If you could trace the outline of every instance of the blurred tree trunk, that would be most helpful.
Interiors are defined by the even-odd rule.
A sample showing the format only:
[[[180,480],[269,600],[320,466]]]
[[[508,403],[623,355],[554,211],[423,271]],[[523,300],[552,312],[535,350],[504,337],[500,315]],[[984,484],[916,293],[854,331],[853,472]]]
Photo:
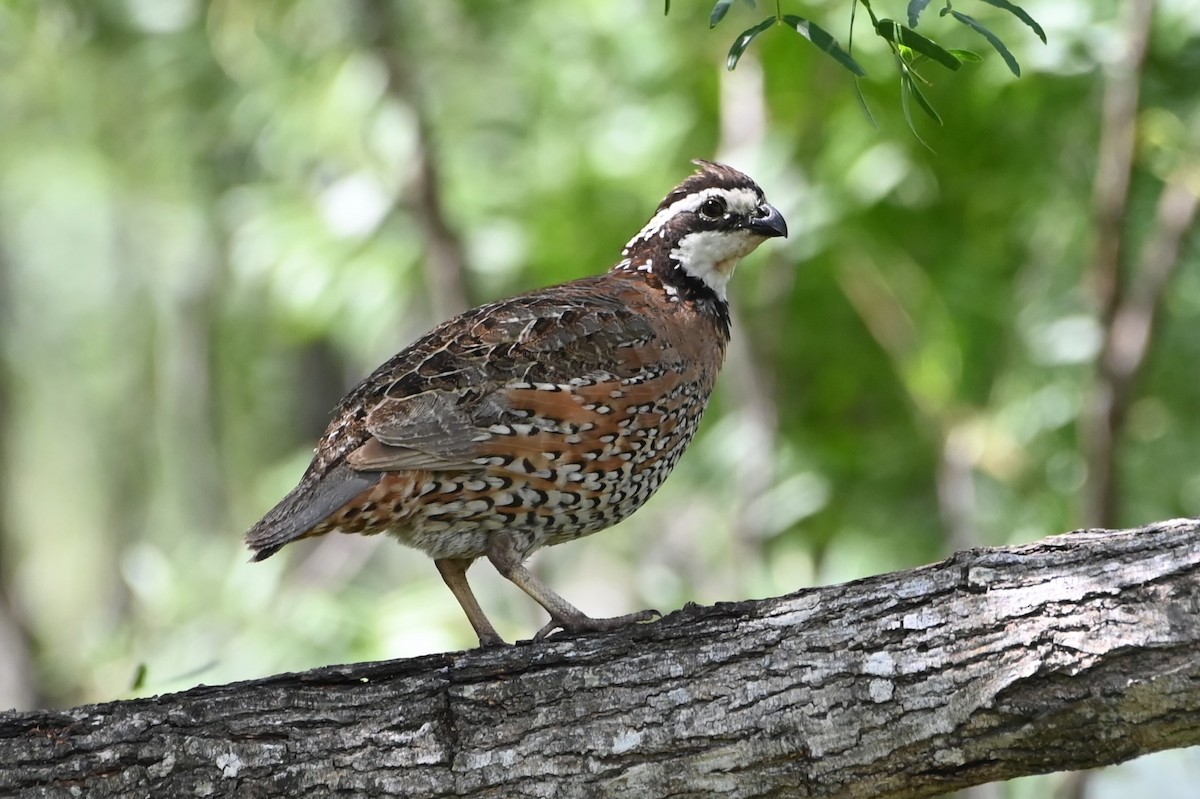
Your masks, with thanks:
[[[372,0],[364,6],[377,37],[375,46],[386,69],[388,94],[413,112],[415,117],[416,161],[411,187],[404,194],[411,194],[407,209],[420,232],[425,248],[423,262],[434,322],[459,314],[472,306],[465,247],[447,212],[442,196],[442,179],[430,110],[420,88],[420,69],[408,54],[409,49],[401,45],[412,25],[402,25],[403,10],[399,5],[381,0]]]
[[[1093,201],[1095,232],[1095,255],[1088,278],[1092,284],[1104,337],[1098,360],[1096,381],[1083,419],[1083,446],[1088,463],[1083,512],[1084,523],[1099,526],[1114,524],[1118,513],[1117,445],[1131,398],[1129,394],[1136,367],[1123,376],[1114,371],[1112,356],[1118,330],[1113,323],[1124,304],[1125,291],[1121,273],[1128,258],[1130,226],[1127,218],[1136,159],[1136,131],[1143,66],[1147,55],[1155,6],[1154,0],[1138,0],[1127,7],[1126,39],[1121,57],[1111,66],[1105,84]]]
[[[1137,132],[1143,76],[1157,3],[1153,0],[1138,0],[1125,8],[1124,53],[1110,66],[1105,81],[1096,176],[1093,191],[1095,238],[1094,260],[1088,275],[1096,298],[1102,341],[1096,361],[1096,376],[1082,418],[1082,447],[1087,465],[1087,477],[1083,492],[1082,523],[1098,527],[1118,525],[1121,514],[1120,444],[1141,373],[1151,351],[1160,310],[1169,283],[1178,268],[1184,240],[1197,215],[1197,195],[1190,185],[1195,179],[1184,171],[1169,176],[1160,196],[1150,233],[1137,254],[1130,241],[1135,229],[1129,213],[1138,158]],[[1088,795],[1089,773],[1073,773],[1061,792],[1064,799],[1082,799]]]
[[[432,797],[753,796],[927,797],[994,779],[1119,762],[1148,752],[1200,743],[1200,523],[1180,520],[1127,531],[1085,531],[1023,546],[965,551],[939,564],[768,600],[685,609],[660,622],[609,634],[497,649],[331,668],[145,699],[45,712],[0,714],[0,793],[6,796],[273,796],[347,795]]]
[[[35,698],[28,632],[21,623],[10,599],[9,585],[12,579],[11,553],[9,548],[13,539],[6,528],[9,522],[5,509],[11,506],[8,496],[10,491],[8,438],[10,419],[9,353],[0,350],[0,708],[19,708],[33,706]],[[9,302],[13,294],[9,284],[8,261],[4,247],[0,244],[0,343],[9,340],[5,334],[10,323]]]
[[[748,337],[735,335],[730,342],[730,351],[724,366],[724,386],[736,386],[735,390],[727,392],[726,400],[739,421],[739,439],[747,450],[757,456],[737,459],[735,470],[729,477],[734,483],[737,504],[733,509],[733,529],[730,574],[743,578],[735,590],[745,594],[760,579],[766,563],[764,543],[770,534],[764,529],[764,514],[758,509],[776,479],[774,445],[778,437],[779,412],[774,375],[764,364]],[[721,71],[719,117],[720,135],[716,150],[718,161],[737,162],[737,155],[764,152],[769,123],[762,65],[756,54],[750,53],[742,58],[739,71]],[[729,306],[734,330],[746,330],[735,302]],[[680,540],[690,540],[690,535],[681,535]]]

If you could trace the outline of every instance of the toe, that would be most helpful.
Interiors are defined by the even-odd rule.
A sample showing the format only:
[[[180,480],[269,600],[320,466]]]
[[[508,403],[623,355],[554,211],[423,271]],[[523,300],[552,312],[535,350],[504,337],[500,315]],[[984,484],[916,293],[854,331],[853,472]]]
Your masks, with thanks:
[[[605,618],[594,618],[581,614],[577,617],[552,619],[534,635],[534,640],[542,640],[559,630],[570,633],[597,631],[609,631],[633,624],[650,621],[663,616],[658,610],[648,609],[621,616]]]

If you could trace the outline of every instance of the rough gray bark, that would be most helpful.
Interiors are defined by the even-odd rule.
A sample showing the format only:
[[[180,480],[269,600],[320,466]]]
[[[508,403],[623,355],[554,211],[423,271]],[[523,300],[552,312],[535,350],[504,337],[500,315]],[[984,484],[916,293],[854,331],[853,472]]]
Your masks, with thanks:
[[[0,796],[140,796],[667,797],[922,797],[1018,775],[1115,763],[1148,752],[1200,743],[1200,521],[1178,520],[1129,531],[1087,531],[1050,538],[1030,545],[963,552],[939,564],[762,601],[688,608],[657,623],[567,640],[318,670],[146,699],[54,711],[0,714]]]

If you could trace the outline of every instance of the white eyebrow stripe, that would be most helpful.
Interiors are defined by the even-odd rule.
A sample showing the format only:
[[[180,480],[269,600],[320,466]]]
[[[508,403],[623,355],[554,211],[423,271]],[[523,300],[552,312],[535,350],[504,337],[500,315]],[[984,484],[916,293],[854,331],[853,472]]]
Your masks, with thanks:
[[[707,199],[714,196],[722,196],[726,198],[731,208],[744,213],[756,208],[761,201],[759,196],[754,190],[747,188],[734,188],[714,187],[686,196],[658,212],[625,246],[625,253],[637,242],[648,239],[654,234],[670,219],[683,212],[694,211]]]

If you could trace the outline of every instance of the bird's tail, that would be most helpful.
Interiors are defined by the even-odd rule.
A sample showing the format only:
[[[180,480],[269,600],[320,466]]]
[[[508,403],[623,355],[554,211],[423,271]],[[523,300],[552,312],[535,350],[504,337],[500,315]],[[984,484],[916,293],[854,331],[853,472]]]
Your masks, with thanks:
[[[321,475],[311,472],[307,473],[300,483],[245,534],[246,545],[254,552],[251,560],[260,561],[274,554],[289,542],[308,536],[316,527],[360,494],[374,486],[381,476],[382,472],[358,472],[343,463]]]

